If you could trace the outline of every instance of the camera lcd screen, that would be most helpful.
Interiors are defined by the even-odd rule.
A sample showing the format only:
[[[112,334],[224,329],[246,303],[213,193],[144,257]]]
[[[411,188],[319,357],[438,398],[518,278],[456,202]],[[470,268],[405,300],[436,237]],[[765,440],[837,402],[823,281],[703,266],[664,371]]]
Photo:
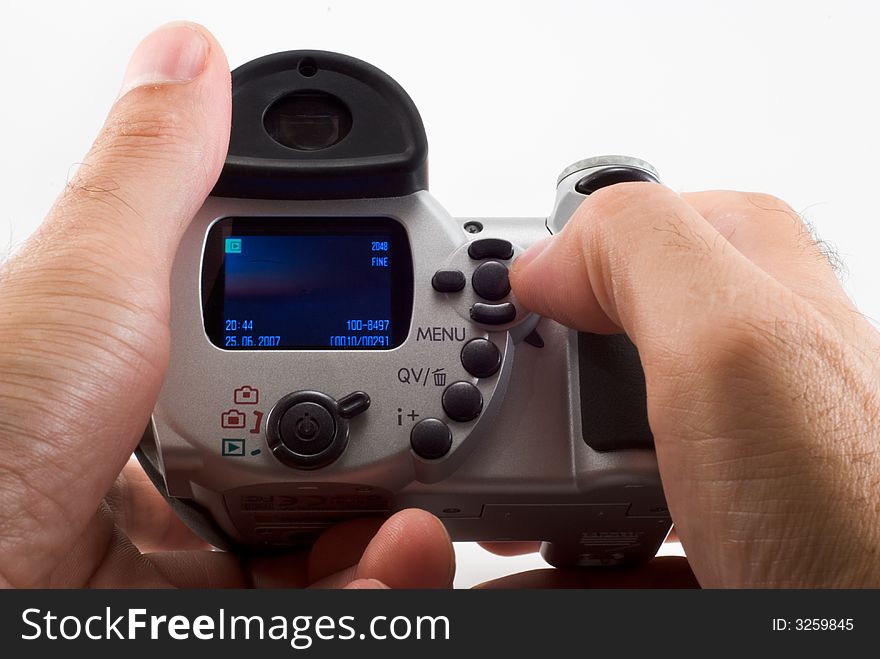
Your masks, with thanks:
[[[214,224],[207,235],[202,274],[202,298],[206,333],[213,344],[225,350],[386,350],[399,346],[408,335],[412,306],[413,274],[409,244],[403,226],[389,218],[223,218]]]

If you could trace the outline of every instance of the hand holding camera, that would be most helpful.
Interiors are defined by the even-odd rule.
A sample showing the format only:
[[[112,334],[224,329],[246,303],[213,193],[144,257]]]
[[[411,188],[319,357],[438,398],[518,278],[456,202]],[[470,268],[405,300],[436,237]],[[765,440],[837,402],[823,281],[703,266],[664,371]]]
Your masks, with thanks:
[[[201,26],[173,24],[148,35],[133,55],[122,91],[97,141],[38,232],[1,271],[0,416],[2,420],[0,474],[0,585],[24,587],[383,587],[449,587],[455,562],[446,532],[438,521],[421,511],[406,511],[387,520],[361,519],[333,527],[311,549],[267,556],[246,556],[214,551],[181,523],[131,457],[149,419],[168,366],[170,270],[180,236],[214,184],[226,155],[230,120],[228,64],[218,43]],[[230,388],[224,410],[236,409],[252,423],[259,404],[236,404]],[[222,423],[219,409],[213,422]]]
[[[566,566],[647,561],[674,520],[701,585],[877,585],[878,512],[872,504],[878,475],[876,331],[847,300],[830,266],[793,212],[771,197],[724,192],[677,196],[656,183],[654,170],[637,160],[586,161],[563,175],[547,231],[543,220],[454,220],[427,194],[416,112],[400,89],[367,66],[369,86],[355,76],[319,87],[325,54],[309,54],[247,79],[295,94],[255,124],[236,113],[227,159],[229,71],[218,44],[201,28],[174,25],[149,36],[133,58],[126,87],[95,147],[35,237],[2,269],[0,414],[2,429],[0,576],[7,585],[233,586],[264,585],[447,586],[454,566],[447,533],[435,517],[408,506],[434,511],[461,540],[547,540],[547,558]],[[360,146],[360,106],[346,102],[348,89],[372,102],[390,104],[403,129],[374,153],[342,154],[339,164],[326,157],[351,139]],[[211,540],[250,549],[287,547],[285,555],[214,552],[177,520],[140,471],[124,465],[150,423],[139,450],[146,469],[188,522]],[[543,585],[569,580],[633,581],[656,572],[654,561],[625,572],[560,571],[515,577],[508,585]],[[280,308],[278,299],[312,299],[312,315]],[[223,455],[224,440],[240,441],[245,455]],[[266,153],[236,150],[259,143]],[[236,400],[237,388],[259,391]],[[309,553],[295,546],[316,539]]]

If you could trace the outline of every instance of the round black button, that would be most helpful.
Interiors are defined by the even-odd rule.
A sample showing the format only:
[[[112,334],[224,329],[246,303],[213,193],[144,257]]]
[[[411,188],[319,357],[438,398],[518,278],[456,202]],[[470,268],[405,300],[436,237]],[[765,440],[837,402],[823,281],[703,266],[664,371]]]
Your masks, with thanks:
[[[476,268],[472,277],[472,286],[477,294],[487,300],[494,301],[502,299],[508,295],[510,291],[510,287],[507,266],[497,261],[487,261]]]
[[[501,353],[497,346],[489,340],[482,338],[476,338],[466,343],[461,352],[461,362],[468,373],[478,378],[486,378],[495,374],[501,366]]]
[[[310,402],[303,402],[294,405],[283,414],[279,426],[279,433],[281,441],[289,450],[301,455],[311,456],[319,454],[328,448],[333,441],[336,431],[336,425],[332,415],[327,409],[318,403]]]
[[[455,421],[466,422],[474,419],[481,413],[483,402],[481,393],[473,384],[463,381],[451,383],[444,391],[442,397],[442,406],[447,415]]]
[[[452,434],[447,425],[437,418],[426,418],[415,424],[411,431],[411,445],[414,452],[424,459],[438,459],[447,454],[452,444]]]

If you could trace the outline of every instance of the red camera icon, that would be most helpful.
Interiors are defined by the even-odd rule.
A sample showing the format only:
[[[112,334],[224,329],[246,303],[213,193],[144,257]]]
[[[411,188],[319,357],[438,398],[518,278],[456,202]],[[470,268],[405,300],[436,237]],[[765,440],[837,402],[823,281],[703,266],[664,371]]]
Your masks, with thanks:
[[[244,428],[246,425],[246,415],[238,410],[234,409],[229,409],[221,414],[221,428]]]
[[[234,403],[239,404],[254,405],[259,403],[259,391],[253,387],[245,385],[234,390]]]

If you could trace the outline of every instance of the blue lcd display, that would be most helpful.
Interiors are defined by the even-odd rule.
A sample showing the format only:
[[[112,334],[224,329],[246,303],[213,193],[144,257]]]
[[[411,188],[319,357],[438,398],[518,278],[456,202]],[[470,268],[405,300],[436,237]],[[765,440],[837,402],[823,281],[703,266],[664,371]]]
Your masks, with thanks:
[[[265,221],[225,220],[213,229],[207,243],[205,268],[216,272],[203,283],[206,291],[205,315],[207,334],[218,347],[229,350],[314,349],[383,350],[398,346],[409,327],[412,275],[405,235],[398,225],[385,217],[355,222],[350,220],[326,221],[311,220]],[[410,283],[409,292],[397,282],[399,276]],[[207,250],[215,250],[214,258],[208,259]]]

